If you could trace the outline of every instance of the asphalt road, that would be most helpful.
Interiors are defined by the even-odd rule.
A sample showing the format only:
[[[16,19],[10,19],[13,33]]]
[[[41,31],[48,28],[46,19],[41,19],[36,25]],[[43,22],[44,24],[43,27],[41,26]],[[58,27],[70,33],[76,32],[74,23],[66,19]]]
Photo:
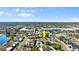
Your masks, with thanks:
[[[56,37],[55,40],[59,43],[60,43],[64,50],[67,51],[71,51],[72,49],[68,47],[65,43],[61,41]]]
[[[12,51],[23,51],[23,47],[22,46],[26,43],[27,39],[27,38],[24,33],[25,40],[24,38],[23,41],[19,43],[19,45]]]

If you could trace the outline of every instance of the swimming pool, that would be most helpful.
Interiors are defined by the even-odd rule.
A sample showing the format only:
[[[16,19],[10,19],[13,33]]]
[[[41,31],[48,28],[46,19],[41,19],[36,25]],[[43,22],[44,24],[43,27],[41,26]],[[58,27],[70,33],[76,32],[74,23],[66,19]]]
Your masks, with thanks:
[[[8,39],[7,39],[6,35],[2,34],[0,34],[0,45],[5,45],[6,44]]]

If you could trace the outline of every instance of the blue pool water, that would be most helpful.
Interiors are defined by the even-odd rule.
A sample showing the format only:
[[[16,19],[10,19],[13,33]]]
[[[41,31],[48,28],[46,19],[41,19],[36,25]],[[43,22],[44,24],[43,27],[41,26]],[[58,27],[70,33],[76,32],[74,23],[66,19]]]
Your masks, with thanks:
[[[0,45],[3,45],[7,43],[7,39],[6,35],[2,34],[0,34]]]

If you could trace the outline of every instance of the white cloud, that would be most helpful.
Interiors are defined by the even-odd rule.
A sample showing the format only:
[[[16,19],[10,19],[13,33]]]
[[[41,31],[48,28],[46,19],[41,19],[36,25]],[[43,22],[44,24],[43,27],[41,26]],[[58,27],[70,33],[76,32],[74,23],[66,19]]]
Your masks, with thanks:
[[[19,12],[21,10],[18,8],[14,10],[17,12]]]
[[[26,17],[30,16],[33,16],[33,14],[29,13],[20,13],[19,16],[28,16]]]
[[[56,23],[57,21],[60,22],[79,22],[79,18],[63,18],[61,19],[57,19]]]
[[[13,14],[6,12],[5,15],[10,16]]]
[[[21,10],[21,12],[26,12],[26,10]]]
[[[34,10],[26,10],[26,12],[31,12],[32,13],[36,11]]]
[[[19,16],[26,16],[26,13],[20,13]]]
[[[30,10],[27,10],[27,12],[30,12]]]
[[[4,12],[0,11],[0,15],[4,14]]]
[[[26,9],[28,10],[22,9],[22,10],[19,8],[15,9],[16,12],[20,12],[18,11],[23,12],[35,12],[35,10],[33,9]]]
[[[35,10],[31,10],[31,12],[35,12]]]
[[[11,16],[12,14],[8,12],[4,12],[0,11],[0,15],[2,15]]]
[[[79,22],[79,18],[69,18],[68,22]]]
[[[28,12],[27,16],[33,16],[33,14],[29,13]]]

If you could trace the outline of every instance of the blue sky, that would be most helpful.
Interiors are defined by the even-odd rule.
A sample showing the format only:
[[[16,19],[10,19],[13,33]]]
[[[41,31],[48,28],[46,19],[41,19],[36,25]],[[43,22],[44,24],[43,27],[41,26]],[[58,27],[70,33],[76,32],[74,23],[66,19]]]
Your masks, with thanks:
[[[79,22],[79,8],[77,7],[0,7],[0,22]]]

